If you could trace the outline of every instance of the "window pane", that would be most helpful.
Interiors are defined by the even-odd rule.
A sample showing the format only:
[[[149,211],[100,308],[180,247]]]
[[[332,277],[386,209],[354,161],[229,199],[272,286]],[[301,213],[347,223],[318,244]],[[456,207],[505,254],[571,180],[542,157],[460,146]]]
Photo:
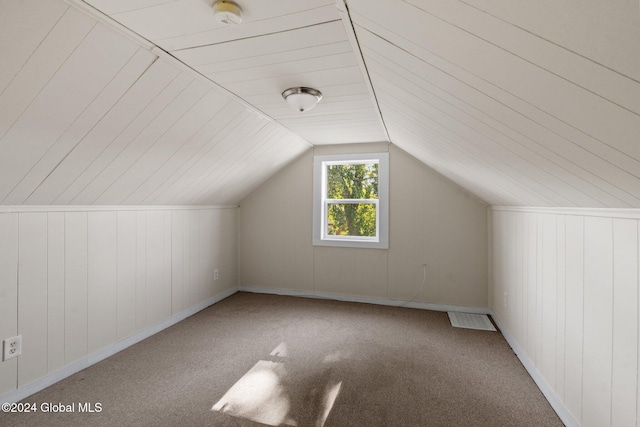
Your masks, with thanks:
[[[327,191],[326,198],[331,199],[378,199],[378,162],[374,163],[350,164],[327,164]]]
[[[373,203],[328,203],[327,210],[327,235],[342,236],[357,236],[376,237],[376,205]]]

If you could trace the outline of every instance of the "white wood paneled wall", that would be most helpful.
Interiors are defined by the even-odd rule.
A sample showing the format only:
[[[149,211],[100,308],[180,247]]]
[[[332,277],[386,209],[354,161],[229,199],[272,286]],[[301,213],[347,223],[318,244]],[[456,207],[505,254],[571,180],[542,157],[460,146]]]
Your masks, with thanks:
[[[583,426],[638,426],[638,409],[639,323],[640,211],[564,210],[523,210],[494,208],[492,212],[493,248],[491,303],[493,311],[505,329],[579,424]]]
[[[10,392],[140,331],[147,329],[236,285],[236,208],[208,208],[188,209],[176,207],[164,209],[117,210],[113,208],[67,211],[62,209],[0,214],[0,339],[22,334],[22,356],[0,364],[0,395]],[[213,281],[213,271],[219,268],[219,280]]]

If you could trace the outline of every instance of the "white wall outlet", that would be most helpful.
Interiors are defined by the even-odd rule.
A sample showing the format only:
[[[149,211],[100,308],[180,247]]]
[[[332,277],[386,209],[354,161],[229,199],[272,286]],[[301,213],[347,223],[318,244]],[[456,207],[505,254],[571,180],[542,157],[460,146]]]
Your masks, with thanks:
[[[13,337],[3,340],[3,361],[11,359],[20,355],[21,353],[21,335]]]
[[[214,272],[214,280],[218,280],[219,276],[219,272],[218,269],[215,269]]]
[[[509,293],[505,292],[504,291],[503,300],[504,307],[508,307],[508,294]]]

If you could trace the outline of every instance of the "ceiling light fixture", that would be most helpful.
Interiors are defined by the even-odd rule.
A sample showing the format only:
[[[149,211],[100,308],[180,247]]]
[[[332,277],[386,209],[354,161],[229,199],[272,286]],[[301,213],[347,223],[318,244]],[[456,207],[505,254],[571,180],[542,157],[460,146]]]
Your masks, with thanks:
[[[213,12],[215,19],[224,24],[237,24],[241,23],[242,19],[242,11],[240,7],[235,3],[231,1],[220,0],[213,3]]]
[[[285,90],[282,94],[283,98],[287,101],[288,104],[298,111],[303,112],[312,109],[322,98],[322,93],[318,90],[306,87],[296,87]]]

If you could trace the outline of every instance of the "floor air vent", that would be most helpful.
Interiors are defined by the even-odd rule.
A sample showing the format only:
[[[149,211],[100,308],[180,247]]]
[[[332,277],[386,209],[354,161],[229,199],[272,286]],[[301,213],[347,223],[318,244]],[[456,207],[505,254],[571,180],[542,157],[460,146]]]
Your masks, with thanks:
[[[465,313],[455,312],[447,312],[452,326],[462,328],[474,329],[478,330],[497,331],[493,325],[489,319],[487,315],[482,315]]]

